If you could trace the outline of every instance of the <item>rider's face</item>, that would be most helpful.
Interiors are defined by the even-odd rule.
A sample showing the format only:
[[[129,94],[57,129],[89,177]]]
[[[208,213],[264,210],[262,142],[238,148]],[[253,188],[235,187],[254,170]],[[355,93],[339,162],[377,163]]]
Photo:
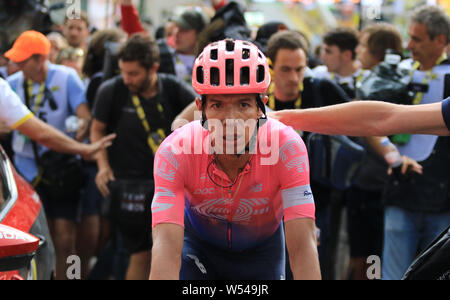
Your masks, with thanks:
[[[225,154],[235,154],[240,153],[249,142],[251,137],[254,132],[258,119],[263,115],[257,103],[255,94],[248,94],[236,95],[208,95],[203,108],[201,101],[197,99],[198,110],[202,110],[208,122],[209,129],[211,133],[213,145],[217,148],[221,149]]]

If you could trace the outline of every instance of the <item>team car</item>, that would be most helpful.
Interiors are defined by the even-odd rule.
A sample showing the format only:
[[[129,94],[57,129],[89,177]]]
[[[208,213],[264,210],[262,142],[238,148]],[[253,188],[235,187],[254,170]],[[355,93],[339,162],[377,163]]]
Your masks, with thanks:
[[[14,168],[2,148],[0,146],[0,280],[41,280],[52,279],[55,266],[55,251],[50,235],[44,210],[42,204],[38,195],[30,184],[19,175]]]

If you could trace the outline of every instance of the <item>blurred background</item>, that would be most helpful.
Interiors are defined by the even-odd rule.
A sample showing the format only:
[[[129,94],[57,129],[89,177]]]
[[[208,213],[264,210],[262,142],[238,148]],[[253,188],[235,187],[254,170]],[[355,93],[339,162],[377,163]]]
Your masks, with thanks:
[[[326,30],[339,26],[345,26],[359,29],[373,22],[380,21],[386,21],[397,26],[405,38],[407,34],[406,22],[412,9],[422,4],[439,4],[450,13],[450,0],[444,0],[236,0],[246,7],[245,17],[248,24],[256,31],[258,27],[265,23],[273,21],[282,21],[292,29],[296,29],[305,33],[311,42],[313,48],[321,42],[320,38]],[[62,24],[64,17],[65,9],[61,9],[77,1],[82,10],[87,11],[93,26],[100,28],[108,27],[120,21],[120,10],[115,0],[68,0],[64,1],[58,0],[49,0],[49,4],[61,8],[53,10],[50,15],[53,22]],[[142,20],[155,31],[158,26],[163,24],[172,16],[189,6],[203,6],[206,11],[211,10],[211,0],[133,0],[134,5],[138,8]],[[208,12],[213,15],[213,11]]]

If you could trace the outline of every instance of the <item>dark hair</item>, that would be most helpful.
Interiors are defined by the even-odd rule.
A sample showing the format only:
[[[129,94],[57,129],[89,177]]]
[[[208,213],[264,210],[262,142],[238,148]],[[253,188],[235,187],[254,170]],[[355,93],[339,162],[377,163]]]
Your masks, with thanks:
[[[105,30],[98,31],[92,36],[92,40],[89,44],[85,60],[83,65],[82,72],[89,77],[102,70],[104,61],[105,49],[105,42],[119,42],[127,36],[121,31],[117,29],[107,29]]]
[[[417,23],[425,25],[427,29],[427,33],[432,41],[436,36],[444,35],[448,44],[450,41],[450,18],[444,9],[437,6],[419,6],[414,12],[411,18],[411,23]]]
[[[287,31],[282,31],[278,32],[271,36],[268,42],[267,51],[267,55],[274,64],[277,54],[280,49],[288,49],[292,50],[301,49],[308,55],[307,47],[307,43],[302,35],[297,32],[289,30],[285,30]]]
[[[391,49],[401,54],[403,49],[401,36],[398,30],[393,25],[386,23],[376,23],[365,28],[361,31],[361,35],[368,34],[367,45],[369,51],[377,60],[383,61],[385,56],[386,50]]]
[[[127,41],[120,49],[117,56],[119,60],[126,62],[132,62],[136,61],[144,68],[148,70],[153,67],[155,63],[159,63],[160,59],[159,49],[156,41],[152,38],[146,34],[140,33],[142,34],[136,34],[129,38]]]
[[[348,28],[336,28],[329,31],[324,35],[323,40],[324,44],[332,46],[333,45],[337,46],[342,52],[347,50],[351,51],[352,55],[352,59],[356,59],[356,48],[358,44],[358,36],[356,31],[352,29]]]

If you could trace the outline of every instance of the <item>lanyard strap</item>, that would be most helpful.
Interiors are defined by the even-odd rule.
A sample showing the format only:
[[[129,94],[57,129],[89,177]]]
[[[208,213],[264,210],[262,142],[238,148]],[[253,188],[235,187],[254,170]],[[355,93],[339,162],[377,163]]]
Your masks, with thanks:
[[[45,88],[45,80],[44,80],[39,89],[39,91],[35,98],[35,101],[34,106],[32,110],[36,115],[43,103]],[[24,92],[26,93],[26,98],[30,102],[33,97],[33,83],[31,80],[27,80],[26,83],[26,87],[27,87]],[[28,104],[31,108],[31,103]]]
[[[273,110],[276,110],[274,91],[275,87],[274,83],[271,83],[269,87],[268,93],[269,97],[268,103],[270,108]],[[300,109],[302,104],[302,93],[304,88],[303,81],[299,86],[299,95],[296,101],[295,102],[295,109]]]
[[[430,80],[434,80],[437,78],[437,74],[433,73],[432,69],[426,73],[426,76],[423,82],[423,84],[428,84]],[[418,92],[415,96],[413,100],[413,105],[417,105],[421,103],[423,99],[423,92]],[[413,76],[414,71],[418,70],[420,66],[420,63],[416,61],[413,65],[412,69],[410,73],[411,81]],[[440,58],[436,61],[436,66],[441,64],[443,61],[447,60],[447,56],[446,53],[443,53]]]
[[[132,99],[133,105],[135,106],[137,114],[147,134],[147,142],[154,155],[155,155],[158,149],[162,142],[166,137],[164,130],[160,128],[152,132],[151,128],[149,124],[144,110],[141,104],[139,97],[133,94]],[[163,106],[159,103],[157,103],[157,108],[160,114],[163,114],[164,112]]]

